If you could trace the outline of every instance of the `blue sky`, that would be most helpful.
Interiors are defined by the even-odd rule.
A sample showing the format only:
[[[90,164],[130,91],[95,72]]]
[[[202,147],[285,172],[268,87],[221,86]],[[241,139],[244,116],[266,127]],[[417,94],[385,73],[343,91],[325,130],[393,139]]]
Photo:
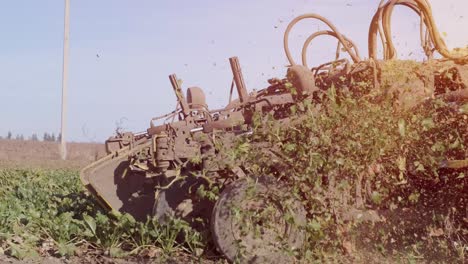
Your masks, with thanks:
[[[367,57],[367,32],[369,23],[379,1],[361,0],[289,0],[243,0],[233,1],[199,0],[195,1],[145,0],[71,0],[70,68],[68,118],[68,133],[70,141],[103,141],[115,131],[116,124],[134,132],[146,130],[151,118],[173,110],[176,104],[167,76],[175,72],[183,81],[183,88],[196,85],[205,90],[210,108],[219,108],[226,104],[232,78],[228,61],[230,56],[239,56],[248,88],[264,89],[267,78],[284,76],[287,62],[282,47],[283,32],[289,21],[297,15],[314,12],[329,18],[343,33],[356,42],[363,57]],[[17,0],[0,2],[0,89],[2,101],[0,105],[0,137],[9,132],[29,136],[33,133],[58,132],[60,128],[60,114],[64,2],[59,0]],[[440,31],[445,32],[449,47],[468,45],[467,18],[468,0],[432,0],[433,8]],[[418,43],[418,18],[408,10],[397,8],[393,22],[395,39],[400,58],[419,58],[421,52]],[[335,48],[335,41],[323,37],[309,51],[311,65],[330,60]],[[305,38],[316,30],[327,28],[317,22],[305,22],[293,31],[291,47],[299,61],[299,51]]]

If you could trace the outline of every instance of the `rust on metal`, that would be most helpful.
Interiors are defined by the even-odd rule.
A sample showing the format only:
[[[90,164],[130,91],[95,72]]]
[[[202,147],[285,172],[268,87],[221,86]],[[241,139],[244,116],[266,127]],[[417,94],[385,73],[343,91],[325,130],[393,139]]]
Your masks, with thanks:
[[[245,85],[241,69],[238,58],[237,57],[233,57],[229,59],[231,67],[233,74],[234,81],[238,92],[240,102],[242,103],[246,102],[248,98],[248,94],[247,89]]]
[[[183,114],[186,115],[189,113],[189,107],[183,95],[183,93],[178,80],[175,74],[173,74],[169,76],[170,81],[175,93],[175,94],[182,109]]]
[[[259,177],[242,170],[239,164],[228,164],[224,149],[229,149],[239,137],[250,135],[253,130],[255,116],[272,117],[281,125],[287,125],[292,114],[291,107],[307,100],[314,102],[319,99],[316,95],[333,87],[338,91],[344,90],[349,91],[355,96],[365,96],[370,92],[355,84],[366,84],[367,89],[383,89],[385,93],[394,95],[396,109],[409,109],[429,98],[440,97],[452,102],[468,102],[468,55],[448,50],[435,25],[430,5],[427,0],[390,0],[381,2],[370,24],[368,37],[369,49],[369,60],[362,60],[358,48],[352,40],[343,34],[328,19],[316,14],[305,14],[293,19],[286,28],[283,41],[285,54],[290,64],[286,78],[269,80],[269,87],[248,93],[237,56],[229,59],[233,75],[229,102],[224,108],[209,110],[203,89],[196,87],[187,88],[186,98],[175,74],[168,76],[177,100],[177,109],[169,113],[152,119],[146,133],[119,133],[106,141],[108,155],[83,169],[80,175],[83,183],[105,208],[130,213],[142,221],[148,216],[163,218],[168,215],[177,216],[177,211],[184,207],[182,216],[188,221],[197,217],[206,217],[214,202],[200,201],[186,185],[177,185],[178,181],[197,186],[216,183],[222,190],[242,179]],[[395,5],[407,6],[422,18],[420,27],[422,46],[428,58],[427,62],[419,63],[396,60],[396,52],[391,36],[391,16]],[[330,29],[314,32],[306,39],[302,49],[302,65],[296,63],[289,48],[289,35],[295,24],[306,19],[316,19],[326,24]],[[307,59],[307,51],[311,43],[320,36],[331,36],[338,40],[335,57],[326,63],[310,68]],[[391,66],[408,67],[403,81],[385,79],[384,69]],[[466,160],[446,161],[441,168],[462,168],[467,166]],[[383,59],[378,59],[377,48],[379,36],[383,47]],[[227,256],[232,257],[233,248],[218,249]],[[237,90],[238,99],[231,100],[234,84]],[[340,58],[341,49],[352,59]],[[444,58],[434,59],[433,52],[437,52]],[[223,211],[222,204],[218,201],[216,210]],[[220,239],[218,234],[214,233],[214,239]],[[222,193],[223,199],[230,196]],[[220,245],[226,241],[216,241]],[[193,208],[189,213],[186,208]],[[215,222],[221,219],[211,219]]]

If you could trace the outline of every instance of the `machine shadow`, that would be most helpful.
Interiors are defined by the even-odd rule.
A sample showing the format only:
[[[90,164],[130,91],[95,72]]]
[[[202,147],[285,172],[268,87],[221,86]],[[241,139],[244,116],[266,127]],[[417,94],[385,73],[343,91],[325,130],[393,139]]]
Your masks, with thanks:
[[[129,161],[122,161],[114,171],[114,183],[116,186],[116,193],[122,204],[121,208],[118,209],[122,213],[127,213],[133,216],[138,221],[146,221],[148,216],[151,216],[155,200],[154,194],[154,190],[145,186],[145,174],[143,173],[132,172],[129,167]]]

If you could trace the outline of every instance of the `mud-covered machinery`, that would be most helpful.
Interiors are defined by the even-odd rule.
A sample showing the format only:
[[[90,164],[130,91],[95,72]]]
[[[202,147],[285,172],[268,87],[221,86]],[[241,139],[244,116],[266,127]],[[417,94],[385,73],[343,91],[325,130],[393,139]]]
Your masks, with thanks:
[[[275,207],[278,225],[263,235],[270,237],[277,236],[278,230],[291,236],[289,247],[298,248],[304,239],[298,227],[305,224],[305,213],[299,202],[292,199],[282,185],[263,175],[246,175],[240,166],[231,162],[227,153],[239,137],[251,135],[253,118],[259,113],[271,115],[277,119],[287,120],[291,106],[311,96],[315,87],[312,76],[303,66],[291,67],[289,73],[296,87],[301,90],[300,95],[292,93],[288,80],[272,79],[268,88],[259,91],[248,93],[244,83],[238,59],[234,57],[229,60],[233,73],[233,83],[231,87],[231,98],[235,85],[239,99],[231,100],[225,108],[211,111],[207,106],[203,90],[197,87],[188,88],[185,96],[175,75],[168,76],[178,101],[178,109],[168,114],[151,120],[150,126],[144,134],[120,133],[106,141],[106,148],[108,155],[85,168],[81,172],[82,182],[106,209],[132,214],[137,220],[144,220],[151,215],[163,222],[172,217],[179,217],[189,222],[195,227],[201,229],[211,226],[213,235],[222,252],[232,259],[239,253],[237,234],[241,232],[241,222],[235,224],[230,212],[233,206],[253,208],[265,208],[271,201],[271,192],[275,193],[274,199],[281,201],[290,200],[290,209],[294,209],[294,226],[282,221],[284,208]],[[247,246],[264,243],[264,237],[251,237],[245,240]],[[254,179],[257,191],[255,196],[246,198],[251,182],[247,179]],[[209,193],[213,186],[223,191],[216,201]],[[265,254],[279,249],[276,244],[272,244],[261,251]]]
[[[185,97],[175,74],[168,77],[178,100],[178,110],[152,120],[149,128],[143,134],[120,133],[106,141],[107,155],[82,170],[81,179],[87,188],[106,209],[133,214],[140,221],[151,215],[164,222],[171,217],[179,217],[200,228],[210,226],[213,239],[220,251],[231,261],[241,257],[242,262],[277,263],[289,262],[285,251],[300,248],[305,238],[300,228],[306,223],[306,213],[300,202],[289,196],[287,187],[265,175],[248,175],[239,164],[232,163],[227,154],[238,138],[251,135],[253,121],[267,115],[288,124],[291,113],[291,107],[305,100],[316,101],[331,87],[358,96],[365,96],[378,89],[394,96],[396,108],[409,109],[429,98],[440,96],[449,101],[467,102],[468,98],[468,57],[465,49],[449,51],[435,26],[430,5],[427,0],[391,0],[380,4],[369,28],[369,59],[362,61],[357,47],[328,20],[316,14],[308,14],[297,17],[288,25],[284,37],[284,48],[290,65],[285,79],[271,79],[267,88],[249,93],[245,87],[239,63],[236,57],[230,59],[233,76],[229,104],[222,109],[211,110],[206,103],[203,90],[197,87],[188,87]],[[389,65],[409,63],[396,60],[396,52],[391,37],[391,15],[395,5],[407,6],[421,17],[421,42],[428,60],[405,70],[403,78],[390,80],[384,76],[385,70]],[[305,42],[302,51],[302,65],[296,64],[289,50],[289,33],[295,24],[304,19],[319,19],[331,29],[313,33]],[[313,39],[323,35],[331,36],[339,40],[334,61],[310,69],[307,60],[307,50]],[[240,210],[254,211],[260,208],[270,208],[269,214],[256,224],[262,226],[260,234],[246,227],[245,220],[236,213]],[[467,160],[447,162],[441,166],[457,168],[467,166]],[[377,45],[380,36],[384,59],[377,59]],[[235,86],[239,99],[231,100]],[[442,59],[433,59],[435,51],[441,55]],[[342,51],[346,52],[348,58],[339,59]],[[269,149],[264,150],[276,158],[274,152]],[[213,189],[220,192],[219,196],[210,193]],[[250,184],[256,184],[255,192],[251,191]],[[284,215],[290,216],[288,221],[284,221]]]

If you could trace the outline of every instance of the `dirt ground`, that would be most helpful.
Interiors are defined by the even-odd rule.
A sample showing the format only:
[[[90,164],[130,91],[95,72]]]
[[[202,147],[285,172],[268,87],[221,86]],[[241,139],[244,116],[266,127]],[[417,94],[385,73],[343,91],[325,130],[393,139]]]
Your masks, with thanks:
[[[174,264],[193,263],[194,261],[189,258],[185,257],[179,257],[176,259],[163,260],[147,259],[132,259],[128,260],[122,259],[115,259],[104,257],[83,257],[61,258],[48,257],[40,259],[30,260],[18,260],[4,255],[0,255],[0,263],[3,264],[151,264]],[[209,261],[204,263],[214,263]]]
[[[61,160],[59,152],[60,143],[52,142],[26,141],[11,140],[0,140],[0,167],[42,168],[47,169],[68,169],[77,170],[91,163],[106,154],[104,144],[94,143],[68,143],[68,157],[66,161]],[[188,255],[182,254],[171,259],[136,259],[132,258],[120,259],[115,259],[99,255],[89,255],[85,254],[79,257],[65,258],[59,258],[49,257],[33,260],[19,260],[0,254],[0,264],[7,263],[13,264],[22,263],[45,263],[59,264],[66,263],[75,264],[90,263],[94,264],[103,263],[107,264],[114,263],[119,264],[142,263],[194,263],[198,262]],[[369,229],[361,233],[369,235],[368,239],[365,235],[356,241],[355,258],[351,258],[347,255],[343,255],[341,260],[340,256],[334,260],[345,263],[394,263],[402,260],[391,256],[387,257],[376,253],[367,248],[373,238],[371,235],[378,232],[373,232]],[[400,230],[407,229],[422,230],[428,224],[419,219],[431,219],[422,217],[424,210],[420,212],[404,210],[400,212],[398,210],[393,212],[389,215],[385,215],[387,226],[391,227],[398,226]],[[432,261],[439,263],[450,263],[441,256],[434,255]],[[227,263],[221,259],[212,260],[206,259],[201,263]],[[444,187],[435,195],[443,197],[435,200],[443,201]],[[405,228],[400,223],[403,218],[406,222]],[[424,259],[415,263],[427,263]],[[380,229],[382,226],[376,225],[375,229]]]
[[[56,142],[51,142],[12,140],[4,140],[0,140],[0,167],[24,167],[37,168],[60,169],[64,168],[71,169],[79,169],[105,155],[105,149],[104,144],[96,143],[67,143],[67,158],[65,161],[60,158],[60,144]]]
[[[96,143],[67,143],[68,156],[66,160],[62,160],[60,156],[60,144],[56,142],[51,142],[11,140],[0,139],[0,168],[28,168],[35,169],[39,168],[46,169],[67,169],[78,170],[98,159],[106,154],[104,144]],[[66,264],[123,264],[146,263],[189,263],[195,261],[189,255],[183,254],[176,256],[171,259],[160,259],[132,258],[116,259],[100,255],[92,254],[68,258],[43,257],[43,258],[28,260],[19,260],[5,255],[0,252],[0,264]],[[207,260],[202,263],[214,263],[211,261]]]

